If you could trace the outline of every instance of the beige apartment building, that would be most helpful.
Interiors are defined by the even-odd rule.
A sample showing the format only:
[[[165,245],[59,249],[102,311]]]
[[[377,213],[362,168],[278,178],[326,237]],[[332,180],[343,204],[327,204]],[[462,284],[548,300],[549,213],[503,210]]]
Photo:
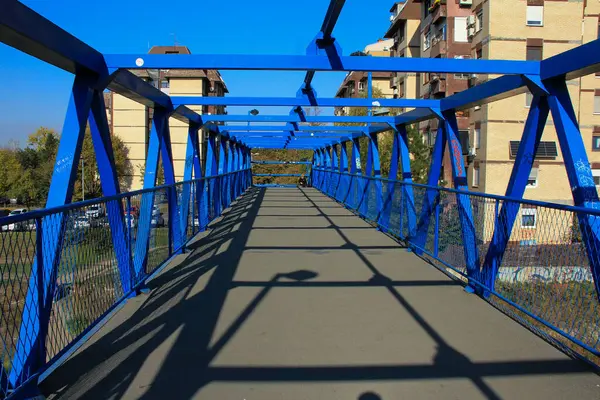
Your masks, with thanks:
[[[335,97],[342,98],[354,98],[366,95],[368,88],[368,72],[361,72],[353,71],[348,73],[336,93]],[[390,86],[391,73],[387,72],[372,72],[372,83],[374,90],[380,91],[384,98],[392,98],[395,92]],[[375,43],[366,46],[362,53],[366,56],[385,57],[390,57],[392,53],[393,40],[384,40],[380,39]],[[335,111],[335,115],[341,116],[348,115],[350,107],[336,107]]]
[[[152,109],[118,94],[110,93],[106,98],[108,116],[112,134],[119,136],[125,143],[129,151],[129,159],[133,168],[133,174],[127,181],[131,184],[126,188],[122,188],[123,192],[140,189],[143,185],[143,177],[153,113]],[[224,96],[228,91],[226,86],[219,72],[214,70],[133,70],[135,74],[143,78],[167,94],[174,96]],[[169,122],[174,163],[175,177],[176,181],[183,180],[187,142],[188,128],[186,124],[172,117]],[[149,54],[192,54],[186,46],[155,46],[150,49]],[[199,113],[224,114],[224,107],[206,106],[190,106],[189,108]],[[204,136],[201,130],[199,136],[202,156],[202,151]]]

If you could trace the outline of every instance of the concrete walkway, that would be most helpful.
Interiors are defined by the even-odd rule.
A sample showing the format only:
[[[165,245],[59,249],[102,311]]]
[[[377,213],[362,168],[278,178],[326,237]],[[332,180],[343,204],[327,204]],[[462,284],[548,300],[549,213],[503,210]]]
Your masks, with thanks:
[[[55,398],[110,399],[211,399],[226,400],[315,399],[386,400],[409,399],[600,399],[600,379],[582,363],[574,361],[476,297],[467,294],[449,278],[314,189],[252,189],[241,198],[209,234],[190,245],[190,249],[152,282],[152,293],[132,299],[89,342],[43,382],[44,391]]]

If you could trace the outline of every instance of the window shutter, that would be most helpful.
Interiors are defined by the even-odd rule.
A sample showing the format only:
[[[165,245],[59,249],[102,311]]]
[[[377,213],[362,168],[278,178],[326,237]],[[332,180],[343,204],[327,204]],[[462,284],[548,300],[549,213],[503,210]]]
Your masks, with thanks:
[[[467,27],[467,17],[454,17],[454,42],[468,42]]]

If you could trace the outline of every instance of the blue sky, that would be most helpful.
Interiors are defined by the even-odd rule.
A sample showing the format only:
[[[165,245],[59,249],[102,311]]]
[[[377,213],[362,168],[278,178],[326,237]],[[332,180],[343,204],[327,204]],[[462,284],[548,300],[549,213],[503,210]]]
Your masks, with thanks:
[[[170,2],[154,0],[115,0],[93,1],[69,0],[22,0],[23,3],[103,53],[146,53],[149,46],[178,44],[188,46],[193,53],[222,54],[304,54],[306,47],[319,31],[329,0],[305,0],[297,1],[281,0],[229,1],[179,0]],[[61,129],[73,79],[72,75],[4,45],[0,44],[0,146],[13,139],[25,146],[27,135],[40,126]],[[334,33],[345,56],[382,37],[389,24],[389,9],[394,2],[389,0],[347,0]],[[222,71],[231,96],[294,96],[304,77],[303,72]],[[345,74],[320,72],[312,82],[320,97],[333,97]],[[287,114],[290,109],[260,107],[261,114]],[[229,107],[230,114],[246,113],[250,107]]]

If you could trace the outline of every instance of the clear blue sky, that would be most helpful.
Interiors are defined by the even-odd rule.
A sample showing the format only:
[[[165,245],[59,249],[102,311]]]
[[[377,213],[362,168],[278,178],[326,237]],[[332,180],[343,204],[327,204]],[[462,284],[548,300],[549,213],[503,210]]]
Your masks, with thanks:
[[[172,45],[177,40],[178,44],[188,46],[193,53],[229,54],[304,54],[306,47],[319,31],[329,0],[312,0],[290,1],[286,0],[224,1],[190,0],[165,1],[151,0],[115,0],[93,1],[69,0],[22,0],[23,3],[103,53],[146,53],[149,45]],[[0,43],[0,146],[13,138],[25,146],[27,135],[40,126],[61,129],[73,79],[71,75]],[[389,10],[393,0],[347,0],[334,33],[345,56],[382,37],[389,24]],[[304,72],[222,71],[231,96],[294,96],[303,79]],[[317,73],[313,83],[320,97],[332,97],[343,78],[344,73]],[[259,108],[262,114],[288,114],[289,108]],[[246,113],[249,107],[229,107],[229,113]]]

